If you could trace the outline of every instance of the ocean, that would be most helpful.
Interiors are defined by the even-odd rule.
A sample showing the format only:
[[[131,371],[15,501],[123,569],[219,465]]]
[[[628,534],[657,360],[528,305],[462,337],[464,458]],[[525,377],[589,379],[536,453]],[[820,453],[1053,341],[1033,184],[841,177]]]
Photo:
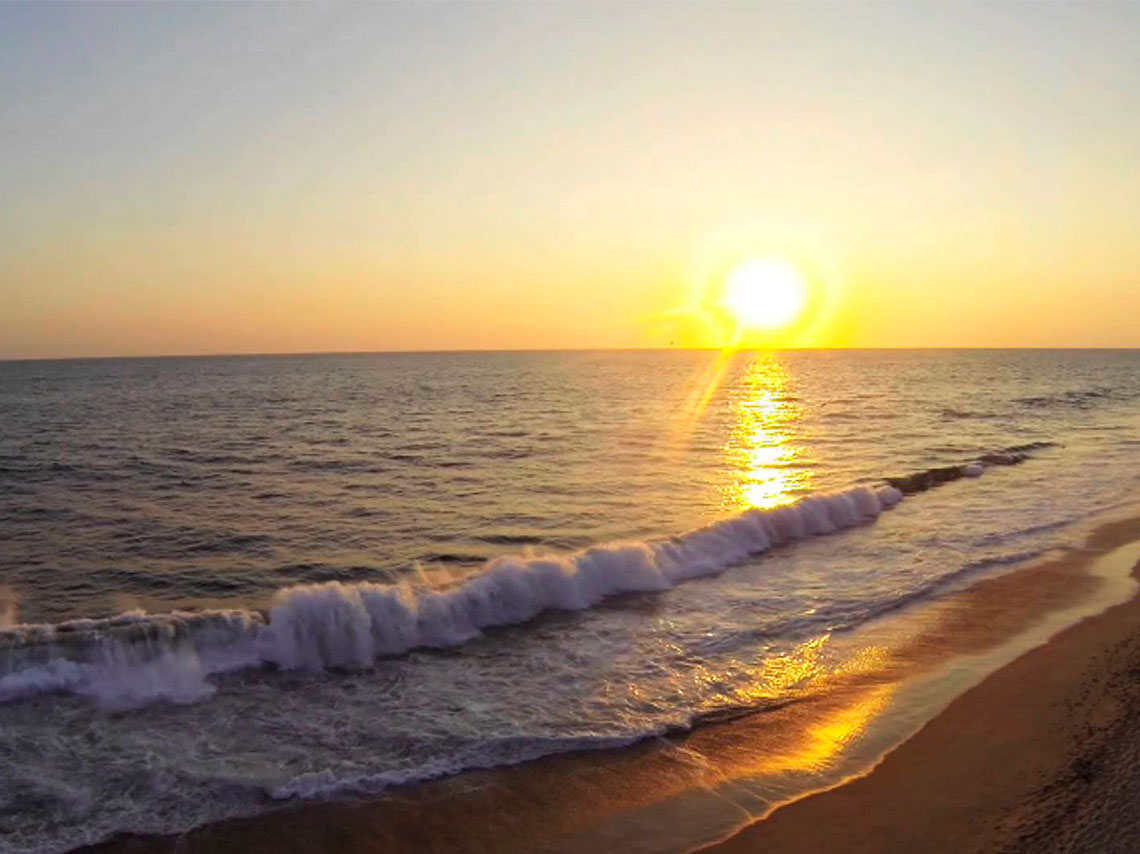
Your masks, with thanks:
[[[307,799],[371,793],[473,769],[513,765],[550,754],[619,747],[809,695],[820,673],[840,670],[879,623],[1068,544],[1080,526],[1135,501],[1140,493],[1140,351],[1026,351],[578,352],[377,354],[0,362],[0,851],[59,852],[124,831],[166,833]]]

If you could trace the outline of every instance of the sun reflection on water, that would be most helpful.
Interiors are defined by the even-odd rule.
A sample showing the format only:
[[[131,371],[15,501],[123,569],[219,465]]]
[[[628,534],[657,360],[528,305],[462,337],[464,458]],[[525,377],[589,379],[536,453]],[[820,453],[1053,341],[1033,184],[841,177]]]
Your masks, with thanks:
[[[837,761],[843,753],[863,737],[872,721],[888,706],[898,686],[893,680],[881,678],[889,662],[886,649],[875,646],[864,647],[828,671],[817,661],[826,636],[794,649],[788,657],[795,675],[807,678],[816,690],[829,695],[815,713],[805,710],[805,722],[797,737],[780,745],[769,745],[770,749],[757,759],[750,771],[764,774],[819,773]]]
[[[791,690],[804,687],[809,683],[826,675],[826,669],[821,661],[821,655],[829,639],[828,635],[822,635],[799,644],[788,653],[772,655],[766,658],[749,686],[738,690],[739,699],[755,702],[765,699],[776,699],[786,697]]]
[[[801,742],[786,753],[773,758],[764,770],[770,773],[774,771],[818,771],[828,766],[846,749],[864,734],[870,724],[888,704],[897,687],[892,682],[867,686],[856,692],[843,704],[806,728]]]
[[[825,653],[831,636],[822,635],[800,643],[786,653],[769,656],[754,672],[751,683],[735,692],[735,701],[757,705],[773,700],[782,700],[813,695],[824,700],[819,706],[805,708],[802,728],[791,738],[768,742],[750,764],[749,772],[763,774],[818,773],[829,767],[862,738],[870,724],[888,705],[897,687],[892,680],[883,678],[889,663],[888,651],[878,646],[864,647],[838,661],[830,661]]]
[[[735,481],[727,488],[726,503],[736,508],[770,508],[790,503],[809,489],[811,478],[802,446],[796,443],[794,427],[800,416],[800,407],[789,392],[789,377],[787,369],[777,357],[756,358],[742,382],[742,392],[735,404],[738,417],[725,448],[728,463],[735,475]]]

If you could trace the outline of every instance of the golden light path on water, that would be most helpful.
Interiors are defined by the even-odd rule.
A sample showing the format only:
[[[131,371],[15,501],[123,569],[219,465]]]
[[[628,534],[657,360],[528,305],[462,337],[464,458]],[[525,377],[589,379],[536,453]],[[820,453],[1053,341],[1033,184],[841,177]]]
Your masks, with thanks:
[[[867,727],[888,704],[896,686],[873,679],[866,683],[863,678],[882,668],[887,651],[876,646],[863,647],[841,661],[826,661],[830,638],[827,634],[805,640],[786,653],[770,655],[756,669],[750,685],[738,691],[737,700],[755,703],[821,691],[832,691],[841,683],[848,684],[820,716],[814,717],[795,738],[770,752],[748,770],[753,774],[820,773],[863,735]],[[732,479],[725,487],[725,508],[731,512],[752,509],[768,509],[792,503],[812,490],[811,455],[797,426],[803,416],[787,364],[778,353],[758,353],[752,358],[741,381],[741,391],[731,403],[734,413],[733,425],[724,445],[725,462]],[[715,383],[723,379],[723,368],[716,373]]]
[[[812,491],[814,458],[800,426],[803,415],[787,360],[778,351],[742,351],[730,346],[717,354],[696,384],[688,405],[679,414],[674,441],[685,443],[699,422],[721,411],[726,417],[722,442],[722,510],[731,514],[753,509],[766,510],[795,502]],[[879,677],[888,657],[885,649],[875,646],[856,647],[837,656],[828,633],[803,640],[785,652],[772,652],[753,665],[744,665],[747,677],[732,690],[731,702],[747,707],[811,696],[829,698],[805,715],[802,726],[761,750],[729,773],[773,779],[825,774],[865,735],[868,727],[889,704],[897,686]],[[697,678],[715,684],[723,678],[714,666]]]
[[[724,450],[735,479],[726,491],[731,509],[767,509],[788,504],[811,491],[812,481],[809,453],[796,429],[802,414],[794,393],[788,367],[777,353],[758,354],[748,367],[742,383],[742,392],[733,403],[737,416]],[[889,701],[894,686],[876,681],[845,693],[845,700],[829,706],[826,713],[810,722],[797,738],[765,756],[750,772],[764,775],[822,771],[861,735]],[[885,651],[876,647],[863,648],[843,662],[824,663],[829,634],[803,641],[788,653],[769,656],[758,670],[753,686],[746,690],[754,701],[792,695],[806,689],[825,690],[835,687],[837,681],[847,681],[875,671],[883,664]]]
[[[811,483],[810,470],[796,464],[806,462],[804,449],[797,439],[794,428],[799,416],[799,407],[789,392],[789,378],[786,366],[775,356],[757,357],[749,366],[741,396],[735,403],[737,420],[725,448],[728,465],[735,473],[735,479],[727,489],[728,505],[740,509],[758,508],[766,509],[790,503],[809,490]]]

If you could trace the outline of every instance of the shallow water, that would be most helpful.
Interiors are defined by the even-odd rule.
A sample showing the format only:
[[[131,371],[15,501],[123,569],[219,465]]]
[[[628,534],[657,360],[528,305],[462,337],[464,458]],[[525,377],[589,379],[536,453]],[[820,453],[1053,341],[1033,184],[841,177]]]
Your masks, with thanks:
[[[363,790],[578,748],[617,745],[733,709],[774,703],[810,688],[814,675],[841,665],[863,626],[894,609],[942,594],[1064,542],[1084,519],[1135,498],[1140,472],[1140,353],[1111,351],[937,352],[742,353],[728,359],[700,352],[433,354],[0,363],[0,661],[0,839],[16,850],[57,851],[118,829],[164,831],[264,807],[275,798]],[[900,501],[884,480],[982,460],[993,464]]]

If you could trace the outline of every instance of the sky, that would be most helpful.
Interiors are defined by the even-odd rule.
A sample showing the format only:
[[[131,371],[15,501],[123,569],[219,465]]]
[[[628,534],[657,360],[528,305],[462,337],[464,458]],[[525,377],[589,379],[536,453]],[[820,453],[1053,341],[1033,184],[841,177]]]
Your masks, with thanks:
[[[903,347],[1140,346],[1140,63],[1134,59],[1140,4],[952,3],[422,3],[0,4],[0,358],[315,351],[712,346]],[[777,258],[797,268],[809,292],[809,311],[788,329],[743,332],[717,312],[725,278],[753,258]]]

